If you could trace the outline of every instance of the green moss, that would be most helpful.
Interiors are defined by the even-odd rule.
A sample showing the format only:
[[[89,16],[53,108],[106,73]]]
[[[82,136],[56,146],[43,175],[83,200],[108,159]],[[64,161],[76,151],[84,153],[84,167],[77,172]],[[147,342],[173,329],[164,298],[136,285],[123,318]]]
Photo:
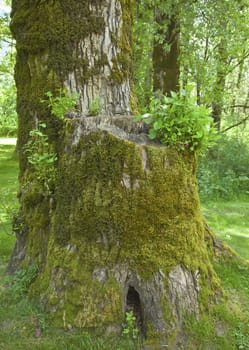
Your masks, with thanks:
[[[58,166],[58,182],[56,186],[56,207],[52,219],[52,228],[45,270],[41,277],[41,281],[54,281],[55,285],[45,292],[49,305],[56,308],[55,320],[59,325],[65,316],[69,325],[92,327],[109,323],[121,322],[122,314],[122,298],[121,287],[110,271],[103,282],[93,279],[95,268],[111,270],[118,264],[136,272],[144,282],[151,280],[155,271],[163,271],[166,276],[177,264],[183,266],[189,271],[200,271],[200,292],[199,299],[201,311],[206,312],[211,300],[216,300],[215,291],[220,289],[219,283],[209,261],[204,235],[205,228],[200,212],[195,176],[196,160],[194,156],[188,153],[179,153],[174,150],[152,146],[138,145],[127,141],[123,141],[108,133],[97,132],[87,135],[82,135],[79,143],[72,146],[60,159]],[[164,320],[172,326],[172,312],[166,297],[162,301]],[[71,121],[66,121],[65,144],[71,144],[72,126]],[[147,158],[146,163],[143,158],[145,153]],[[107,302],[108,298],[112,299],[111,304]],[[168,290],[167,281],[164,289]]]
[[[102,32],[104,27],[104,22],[102,17],[91,13],[90,6],[96,2],[88,0],[83,7],[82,2],[77,0],[63,1],[48,1],[47,3],[34,1],[31,4],[28,0],[19,1],[18,5],[14,8],[11,27],[17,41],[17,49],[26,51],[33,54],[40,53],[47,50],[48,56],[48,69],[54,71],[62,79],[80,63],[77,60],[77,56],[73,57],[72,53],[76,48],[79,41],[85,38],[91,33],[98,34]],[[25,37],[21,34],[25,32]]]
[[[18,147],[20,155],[20,163],[21,177],[27,167],[27,160],[22,151],[22,147],[28,140],[30,130],[35,127],[35,118],[46,122],[50,141],[55,144],[55,149],[59,144],[59,134],[61,127],[61,123],[53,117],[45,104],[40,101],[45,98],[45,92],[50,91],[56,94],[66,80],[70,72],[76,72],[79,80],[83,84],[102,72],[103,68],[107,63],[107,56],[99,51],[92,67],[82,55],[79,43],[92,34],[100,34],[104,31],[105,25],[102,12],[97,10],[94,14],[90,7],[98,7],[96,0],[87,0],[82,6],[82,1],[78,0],[35,1],[21,0],[12,4],[12,14],[11,29],[17,44],[17,60],[15,78],[17,86],[17,109],[19,117],[18,142]],[[129,1],[121,1],[123,21],[123,25],[120,38],[116,38],[115,44],[118,48],[119,56],[113,66],[111,76],[115,84],[131,78],[131,27],[133,2]],[[112,32],[112,37],[116,36]]]

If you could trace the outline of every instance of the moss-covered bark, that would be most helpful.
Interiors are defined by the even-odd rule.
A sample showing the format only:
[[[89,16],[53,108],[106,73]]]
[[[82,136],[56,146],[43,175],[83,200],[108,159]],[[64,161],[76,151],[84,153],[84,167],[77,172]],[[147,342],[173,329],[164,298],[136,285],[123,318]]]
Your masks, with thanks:
[[[170,339],[173,330],[180,327],[186,314],[195,314],[197,318],[216,297],[219,285],[208,256],[205,238],[205,226],[201,216],[195,176],[196,164],[195,156],[187,152],[181,154],[167,148],[129,140],[129,135],[108,123],[108,117],[101,125],[101,120],[80,122],[73,121],[68,122],[64,140],[64,151],[59,163],[58,170],[59,174],[56,190],[56,207],[53,215],[45,267],[31,290],[32,295],[41,296],[48,308],[54,312],[54,319],[57,324],[69,328],[73,326],[106,328],[120,325],[125,312],[130,306],[127,300],[128,291],[132,288],[138,293],[141,306],[141,314],[143,329],[150,339]],[[80,127],[82,135],[75,141],[74,136]],[[132,130],[132,121],[126,120],[127,129]],[[40,240],[34,230],[35,239]]]
[[[27,142],[28,131],[33,128],[37,118],[46,122],[53,138],[57,138],[58,122],[52,118],[45,104],[40,102],[45,98],[46,91],[57,93],[58,89],[64,86],[71,92],[77,92],[79,96],[79,104],[82,114],[88,114],[92,101],[100,100],[103,115],[104,114],[130,113],[132,96],[130,87],[131,69],[131,48],[130,43],[132,16],[132,0],[127,1],[121,0],[102,1],[90,0],[85,1],[75,0],[37,1],[20,0],[12,2],[12,14],[11,29],[16,40],[17,52],[17,61],[15,75],[17,90],[17,106],[19,118],[19,150]],[[26,166],[23,160],[22,167]]]

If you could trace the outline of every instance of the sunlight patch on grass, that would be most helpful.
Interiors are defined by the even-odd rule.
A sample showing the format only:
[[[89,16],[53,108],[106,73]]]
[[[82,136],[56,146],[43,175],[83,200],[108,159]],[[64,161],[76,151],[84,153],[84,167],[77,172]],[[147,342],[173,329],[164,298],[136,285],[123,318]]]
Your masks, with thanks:
[[[248,220],[249,214],[249,202],[245,201],[234,201],[232,202],[214,202],[204,203],[202,206],[202,210],[203,214],[212,230],[214,231],[217,236],[223,240],[228,244],[240,255],[244,258],[249,260],[249,224]]]
[[[11,255],[15,241],[15,236],[11,234],[12,228],[12,218],[18,207],[17,195],[18,179],[18,164],[17,159],[14,153],[15,149],[15,145],[0,145],[0,277],[6,268],[6,265]]]

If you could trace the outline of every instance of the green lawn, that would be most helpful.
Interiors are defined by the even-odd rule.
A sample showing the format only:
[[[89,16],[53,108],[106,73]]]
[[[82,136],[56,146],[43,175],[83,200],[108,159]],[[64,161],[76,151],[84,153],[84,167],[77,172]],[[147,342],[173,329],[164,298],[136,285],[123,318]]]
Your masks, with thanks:
[[[16,276],[13,280],[3,274],[12,251],[15,239],[11,232],[11,218],[18,207],[16,196],[18,186],[17,181],[18,168],[13,145],[0,145],[0,349],[7,350],[33,350],[37,349],[52,350],[128,350],[142,349],[141,347],[121,337],[110,340],[102,337],[93,337],[88,333],[84,331],[67,332],[53,328],[48,316],[41,307],[30,302],[26,295],[23,283],[27,280],[27,275],[20,277]],[[228,303],[215,306],[210,314],[206,314],[199,320],[190,320],[185,326],[189,341],[186,345],[186,350],[205,350],[209,349],[216,350],[249,350],[249,265],[246,261],[234,258],[229,260],[221,259],[216,262],[215,269],[220,278],[225,291]],[[249,201],[237,201],[223,202],[217,202],[203,203],[202,208],[203,213],[209,225],[219,237],[224,240],[244,258],[249,259],[249,225],[247,221],[249,214]],[[221,329],[223,336],[217,336],[217,324]],[[9,286],[9,281],[13,282]]]
[[[7,261],[8,261],[14,244],[15,238],[11,233],[11,223],[12,217],[14,213],[17,209],[17,199],[16,197],[18,185],[17,183],[18,173],[18,166],[17,159],[14,153],[15,149],[15,145],[0,145],[0,269],[5,269]]]

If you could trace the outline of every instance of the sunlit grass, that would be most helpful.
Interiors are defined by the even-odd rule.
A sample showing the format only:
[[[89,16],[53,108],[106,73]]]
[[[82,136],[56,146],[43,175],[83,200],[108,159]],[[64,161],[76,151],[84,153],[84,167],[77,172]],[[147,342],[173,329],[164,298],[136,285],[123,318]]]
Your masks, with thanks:
[[[249,220],[248,222],[249,214],[249,201],[243,201],[235,200],[237,201],[221,202],[214,202],[204,203],[202,206],[202,211],[209,225],[218,237],[219,237],[232,247],[238,254],[245,258],[249,260]]]
[[[18,168],[17,158],[15,155],[15,145],[0,145],[0,277],[3,272],[6,268],[6,265],[10,257],[13,247],[15,240],[14,234],[11,234],[12,221],[12,217],[17,207],[17,197],[16,199],[17,190],[18,184],[17,186]]]

